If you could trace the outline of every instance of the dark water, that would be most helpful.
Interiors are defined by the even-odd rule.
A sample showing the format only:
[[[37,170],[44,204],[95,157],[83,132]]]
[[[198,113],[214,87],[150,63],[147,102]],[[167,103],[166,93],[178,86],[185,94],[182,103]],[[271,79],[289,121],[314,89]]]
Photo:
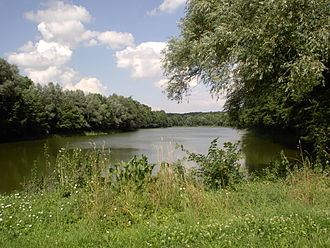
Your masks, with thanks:
[[[78,147],[84,149],[90,149],[93,147],[110,149],[111,153],[111,162],[115,162],[123,160],[127,161],[134,155],[139,155],[144,154],[149,158],[149,162],[155,163],[159,161],[166,161],[170,162],[175,160],[184,154],[175,148],[176,144],[182,145],[191,152],[206,153],[211,141],[215,138],[219,137],[219,143],[241,141],[244,158],[242,162],[249,170],[256,170],[264,166],[278,154],[283,149],[286,155],[294,157],[296,152],[295,150],[273,142],[270,137],[262,136],[255,133],[230,128],[218,127],[180,127],[178,128],[152,129],[142,129],[137,131],[95,136],[73,136],[69,137],[57,136],[52,136],[46,139],[6,143],[0,143],[0,192],[9,192],[20,188],[23,181],[30,176],[30,173],[35,161],[40,162],[37,164],[43,164],[44,158],[44,148],[46,144],[51,160],[54,159],[59,149],[63,147],[72,148]]]

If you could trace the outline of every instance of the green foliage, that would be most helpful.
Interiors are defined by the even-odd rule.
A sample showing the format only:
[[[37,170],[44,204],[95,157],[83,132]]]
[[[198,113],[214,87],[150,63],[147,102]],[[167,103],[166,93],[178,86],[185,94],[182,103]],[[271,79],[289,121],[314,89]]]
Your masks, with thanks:
[[[140,128],[155,128],[173,126],[183,126],[210,125],[214,126],[227,125],[227,118],[225,113],[217,112],[211,113],[167,114],[163,111],[154,111],[148,106],[140,103],[128,96],[128,98],[114,94],[108,97],[97,94],[86,94],[80,90],[72,91],[64,90],[58,85],[51,83],[43,86],[39,85],[34,85],[30,79],[20,76],[16,67],[1,59],[0,68],[0,110],[1,117],[0,124],[0,140],[20,139],[26,136],[34,136],[55,133],[64,133],[118,130],[132,130]]]
[[[214,139],[209,147],[207,155],[199,154],[192,153],[182,147],[182,150],[188,154],[188,160],[196,162],[199,167],[197,169],[200,173],[199,172],[200,177],[207,186],[212,189],[219,189],[224,188],[233,187],[244,178],[241,172],[241,166],[239,162],[241,155],[238,149],[238,143],[234,144],[228,142],[224,143],[224,149],[219,149],[217,143],[218,139]]]
[[[264,168],[260,171],[252,173],[249,177],[250,180],[252,180],[275,181],[281,179],[286,179],[297,167],[294,162],[288,160],[283,151],[281,151],[281,152],[278,157],[279,158],[276,158],[272,161]]]
[[[142,155],[142,157],[138,159],[135,155],[130,161],[126,162],[115,163],[114,165],[109,168],[109,175],[108,175],[111,180],[114,187],[121,187],[131,183],[138,188],[140,188],[151,180],[151,175],[154,168],[156,164],[149,164],[146,156]]]
[[[17,137],[26,135],[26,133],[37,134],[43,133],[45,130],[45,116],[43,113],[43,107],[40,103],[40,97],[39,92],[30,79],[19,75],[17,67],[9,64],[4,60],[0,58],[0,135],[0,139],[6,139],[12,136]]]
[[[227,126],[228,124],[227,117],[226,113],[222,112],[208,112],[204,113],[198,112],[194,112],[190,113],[186,113],[182,114],[172,113],[167,114],[169,126]]]
[[[314,172],[306,168],[294,172],[285,180],[243,182],[234,190],[223,189],[216,191],[207,190],[201,185],[186,178],[184,186],[176,178],[175,170],[171,170],[169,163],[166,171],[162,171],[156,176],[157,180],[151,180],[140,190],[131,190],[130,184],[120,192],[105,184],[93,183],[94,179],[99,182],[105,179],[102,174],[91,172],[101,179],[92,176],[93,186],[87,184],[83,187],[79,187],[70,195],[63,195],[63,189],[49,185],[51,189],[44,188],[37,192],[16,192],[9,195],[0,195],[0,247],[151,247],[325,247],[329,246],[330,207],[329,203],[330,191],[328,174]],[[91,169],[93,163],[104,160],[92,153],[88,159],[81,151],[64,151],[61,164],[66,156],[68,165],[61,166],[67,170],[72,166],[86,161]]]
[[[227,91],[227,99],[225,107],[232,125],[276,130],[291,129],[306,142],[313,146],[314,154],[320,158],[324,157],[324,151],[330,148],[330,141],[328,137],[330,120],[329,79],[329,50],[330,27],[329,16],[330,12],[329,0],[310,0],[274,1],[264,0],[258,1],[232,0],[216,1],[194,0],[188,2],[186,13],[180,24],[181,32],[179,37],[171,39],[165,52],[164,66],[165,74],[170,80],[167,90],[168,98],[180,101],[185,94],[189,94],[190,89],[189,84],[192,78],[198,78],[199,82],[209,86],[211,93],[217,95],[223,91]]]
[[[167,116],[164,111],[154,111],[148,106],[140,103],[129,97],[128,98],[114,94],[108,97],[97,94],[86,94],[80,90],[72,91],[64,90],[58,85],[51,83],[43,86],[39,85],[34,85],[32,81],[26,77],[20,76],[17,67],[8,63],[4,60],[0,58],[0,140],[22,139],[26,136],[35,136],[53,133],[68,133],[88,131],[131,130],[139,128],[158,127],[166,127],[169,125]]]

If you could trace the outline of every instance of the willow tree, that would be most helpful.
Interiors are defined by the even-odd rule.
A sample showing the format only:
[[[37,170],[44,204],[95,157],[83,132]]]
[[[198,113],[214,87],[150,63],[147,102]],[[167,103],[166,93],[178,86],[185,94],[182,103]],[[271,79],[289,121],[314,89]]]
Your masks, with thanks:
[[[181,32],[179,36],[171,39],[168,43],[163,64],[169,83],[166,90],[170,99],[180,101],[190,91],[189,82],[194,78],[198,78],[199,83],[209,86],[211,95],[218,95],[225,91],[227,95],[227,101],[225,107],[233,124],[245,127],[254,127],[272,129],[288,129],[293,130],[302,138],[314,145],[315,150],[320,151],[329,148],[330,117],[329,60],[330,0],[190,0],[187,5],[185,17],[181,21],[180,26]]]

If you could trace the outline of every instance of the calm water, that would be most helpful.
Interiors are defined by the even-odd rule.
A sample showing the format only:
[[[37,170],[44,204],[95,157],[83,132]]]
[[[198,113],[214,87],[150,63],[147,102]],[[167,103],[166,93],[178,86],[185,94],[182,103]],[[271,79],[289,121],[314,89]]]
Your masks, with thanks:
[[[250,170],[255,170],[263,166],[272,159],[283,149],[287,156],[295,156],[296,151],[272,141],[270,137],[263,136],[250,132],[230,128],[218,127],[180,127],[178,128],[152,129],[142,129],[137,131],[95,136],[73,136],[69,137],[57,136],[53,136],[46,139],[38,140],[4,143],[0,144],[0,192],[8,192],[20,188],[24,178],[28,178],[35,161],[44,162],[44,150],[45,144],[48,148],[48,152],[53,160],[59,149],[63,147],[72,148],[79,147],[83,149],[89,149],[95,146],[99,148],[103,147],[111,150],[111,162],[115,162],[123,160],[127,161],[134,155],[139,155],[144,154],[149,158],[149,162],[166,161],[171,162],[183,156],[183,153],[175,149],[176,144],[184,145],[184,147],[192,152],[206,153],[212,139],[219,137],[219,143],[241,141],[244,159],[241,163]]]

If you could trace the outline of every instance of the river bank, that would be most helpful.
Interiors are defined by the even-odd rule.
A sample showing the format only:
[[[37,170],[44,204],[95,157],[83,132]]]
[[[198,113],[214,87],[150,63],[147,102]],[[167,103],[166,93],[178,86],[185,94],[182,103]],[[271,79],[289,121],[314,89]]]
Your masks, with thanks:
[[[164,178],[141,192],[133,191],[128,187],[120,193],[108,192],[86,192],[79,190],[70,196],[64,196],[59,191],[52,192],[42,191],[34,194],[22,192],[0,196],[0,243],[1,247],[108,247],[273,247],[328,247],[330,243],[329,233],[330,229],[329,180],[323,175],[307,170],[296,171],[291,177],[285,180],[247,182],[232,190],[208,191],[199,186],[187,185],[183,186]]]

